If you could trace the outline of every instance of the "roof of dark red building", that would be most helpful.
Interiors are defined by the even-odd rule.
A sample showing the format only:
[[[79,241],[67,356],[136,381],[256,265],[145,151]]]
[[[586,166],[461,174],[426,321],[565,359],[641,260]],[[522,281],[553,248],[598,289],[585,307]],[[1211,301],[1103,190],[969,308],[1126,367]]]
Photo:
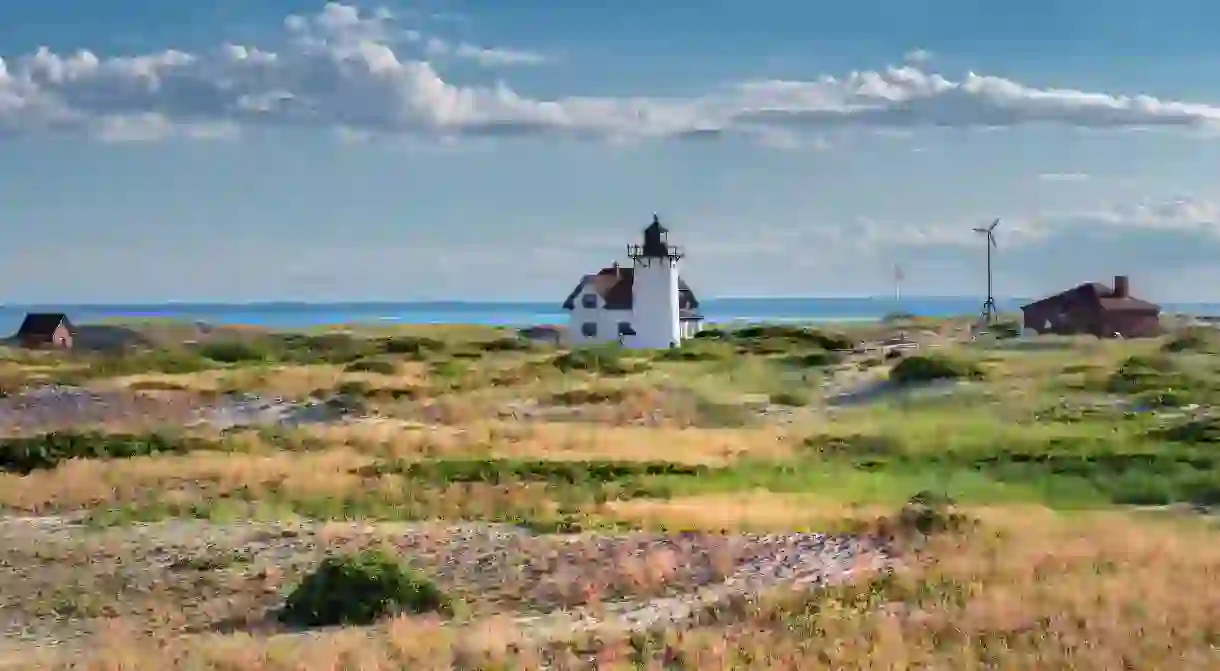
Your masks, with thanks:
[[[574,309],[576,299],[587,285],[601,297],[604,303],[604,309],[615,310],[631,310],[633,305],[634,268],[610,267],[601,269],[597,274],[586,275],[565,300],[562,307],[566,310]],[[679,276],[679,308],[684,311],[698,309],[699,301],[687,284]]]
[[[17,331],[17,335],[23,337],[51,337],[62,323],[71,330],[72,326],[65,313],[28,313]]]
[[[1115,296],[1114,290],[1105,284],[1094,282],[1089,282],[1077,286],[1073,288],[1022,306],[1022,310],[1052,302],[1064,302],[1095,305],[1106,311],[1159,311],[1160,307],[1155,304],[1129,295],[1125,296]]]

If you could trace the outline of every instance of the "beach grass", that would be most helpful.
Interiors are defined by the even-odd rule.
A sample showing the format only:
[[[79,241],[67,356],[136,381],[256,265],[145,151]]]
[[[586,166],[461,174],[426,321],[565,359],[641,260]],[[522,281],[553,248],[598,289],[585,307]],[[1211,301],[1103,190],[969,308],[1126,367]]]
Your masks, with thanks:
[[[7,561],[25,566],[22,583],[0,584],[0,611],[69,630],[88,641],[87,668],[212,669],[366,668],[836,668],[1011,669],[1216,668],[1220,654],[1217,530],[1208,511],[1220,505],[1220,423],[1208,414],[1220,376],[1212,334],[1191,329],[1140,342],[1063,337],[971,343],[955,321],[905,320],[831,328],[781,327],[708,333],[676,351],[571,350],[518,340],[511,331],[479,327],[365,327],[277,333],[252,329],[113,353],[4,352],[0,388],[13,395],[25,384],[72,382],[100,392],[212,398],[236,392],[301,400],[341,397],[358,401],[366,416],[341,423],[259,428],[154,427],[121,416],[70,432],[6,431],[0,442],[0,508],[10,515],[81,519],[85,525],[53,538],[33,528],[12,536]],[[413,567],[463,603],[442,614],[403,613],[374,623],[300,634],[240,625],[278,600],[328,553],[389,542],[405,524],[508,523],[545,537],[587,534],[738,532],[879,534],[915,501],[932,498],[972,523],[897,541],[904,557],[893,572],[865,573],[850,584],[811,593],[769,592],[645,634],[601,631],[538,637],[512,596],[471,588],[421,559]],[[672,551],[652,548],[636,559],[574,565],[553,587],[568,607],[603,608],[614,599],[655,597],[678,583]],[[0,651],[0,665],[69,668],[62,652],[34,644]],[[161,587],[120,581],[119,566],[163,567],[165,551],[185,555]],[[902,330],[920,349],[889,357],[879,343]],[[192,543],[203,531],[175,532],[176,524],[209,530],[207,555]],[[295,547],[284,559],[267,559],[271,544]]]

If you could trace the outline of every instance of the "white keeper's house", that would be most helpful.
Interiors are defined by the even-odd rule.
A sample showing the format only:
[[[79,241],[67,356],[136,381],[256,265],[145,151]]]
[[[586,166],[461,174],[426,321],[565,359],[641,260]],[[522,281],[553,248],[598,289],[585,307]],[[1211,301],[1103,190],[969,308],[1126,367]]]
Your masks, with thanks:
[[[694,293],[680,277],[680,263],[684,255],[681,249],[668,243],[668,232],[654,215],[653,222],[644,230],[642,244],[628,245],[627,251],[632,267],[621,267],[617,262],[593,274],[585,275],[564,302],[563,308],[569,312],[568,342],[573,345],[617,342],[629,348],[666,348],[679,346],[683,340],[693,337],[703,326],[703,317],[698,313],[699,303]]]

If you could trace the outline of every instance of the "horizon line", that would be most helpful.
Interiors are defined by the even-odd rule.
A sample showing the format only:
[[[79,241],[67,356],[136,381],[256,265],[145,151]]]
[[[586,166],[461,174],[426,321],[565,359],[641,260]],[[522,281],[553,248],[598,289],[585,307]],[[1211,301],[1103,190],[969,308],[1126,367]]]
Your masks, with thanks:
[[[555,303],[557,309],[561,309],[561,303],[550,299],[487,299],[483,300],[464,298],[374,299],[336,299],[314,300],[259,298],[255,299],[200,299],[79,301],[0,302],[0,309],[65,306],[79,307],[152,306],[284,306],[367,305],[371,306],[412,304],[416,305],[439,304],[470,305],[533,305]],[[766,301],[836,300],[860,300],[902,304],[908,301],[929,300],[971,300],[977,297],[968,295],[938,294],[910,294],[897,301],[893,296],[877,294],[822,294],[818,295],[760,295],[716,296],[705,298],[700,302],[733,300]],[[996,297],[997,301],[1014,301],[1029,300],[1029,297],[1018,296]]]

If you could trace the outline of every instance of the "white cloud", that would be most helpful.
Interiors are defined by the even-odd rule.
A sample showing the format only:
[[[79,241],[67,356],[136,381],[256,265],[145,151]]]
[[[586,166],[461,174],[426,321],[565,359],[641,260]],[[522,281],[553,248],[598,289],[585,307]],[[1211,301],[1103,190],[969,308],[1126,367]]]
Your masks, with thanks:
[[[1040,181],[1053,182],[1080,182],[1090,180],[1090,175],[1083,173],[1042,173],[1037,176]]]
[[[1197,234],[1213,239],[1220,246],[1220,203],[1189,195],[1105,205],[1091,209],[1000,214],[996,216],[981,215],[952,222],[922,225],[899,222],[878,222],[862,218],[851,226],[834,226],[835,236],[848,233],[862,242],[865,248],[983,248],[979,236],[970,230],[998,218],[1002,221],[995,231],[1000,247],[1009,249],[1040,246],[1056,239],[1085,237],[1114,236],[1144,232],[1172,232]]]
[[[0,133],[88,132],[104,138],[153,139],[174,135],[210,137],[218,133],[177,130],[181,128],[232,129],[265,126],[344,128],[350,133],[443,136],[549,133],[616,140],[741,134],[781,147],[804,146],[798,136],[851,126],[896,130],[928,126],[982,128],[1056,124],[1095,129],[1180,128],[1220,128],[1220,105],[1162,100],[1145,94],[1121,95],[1070,89],[1043,89],[1011,80],[969,72],[957,81],[925,69],[924,60],[908,58],[908,65],[798,81],[754,81],[736,84],[696,97],[531,97],[502,82],[492,85],[464,85],[443,79],[432,60],[463,59],[489,66],[539,63],[543,57],[524,51],[481,47],[401,29],[389,11],[363,12],[350,5],[330,2],[315,16],[289,16],[283,23],[290,39],[278,52],[250,45],[226,45],[193,54],[173,49],[135,56],[101,56],[87,50],[60,54],[44,48],[32,54],[0,61]]]
[[[514,49],[494,48],[486,48],[466,43],[460,43],[454,48],[453,52],[457,57],[472,60],[484,66],[511,65],[537,65],[547,62],[546,57],[534,52]]]
[[[906,53],[903,58],[904,62],[911,65],[921,65],[926,63],[933,59],[934,55],[929,51],[922,49],[915,49]]]

